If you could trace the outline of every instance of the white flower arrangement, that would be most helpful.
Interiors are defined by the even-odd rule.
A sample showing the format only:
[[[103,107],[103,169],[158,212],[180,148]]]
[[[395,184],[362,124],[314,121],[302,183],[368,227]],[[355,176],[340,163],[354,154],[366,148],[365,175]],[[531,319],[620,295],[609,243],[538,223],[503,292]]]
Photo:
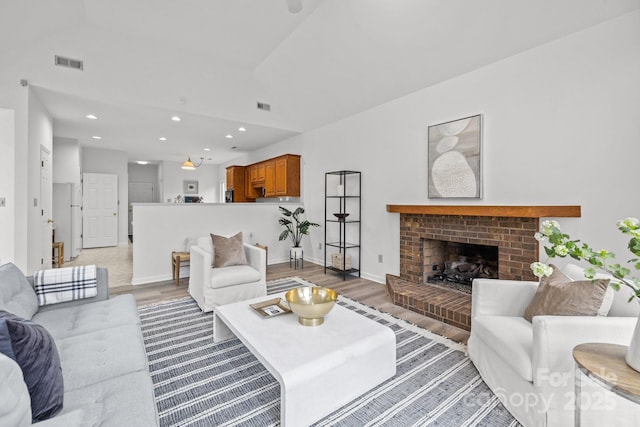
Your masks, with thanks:
[[[627,260],[628,267],[615,262],[615,254],[604,249],[595,252],[587,243],[579,244],[580,240],[571,240],[569,235],[562,233],[558,222],[552,220],[542,221],[540,232],[535,233],[535,238],[542,243],[548,242],[550,246],[544,246],[545,251],[549,258],[570,256],[575,259],[587,261],[592,267],[585,269],[585,278],[594,279],[597,268],[613,276],[610,284],[614,289],[619,290],[621,285],[626,286],[633,290],[635,298],[640,299],[640,281],[635,277],[630,276],[631,269],[640,270],[640,222],[637,218],[630,217],[616,222],[617,228],[624,234],[631,236],[627,247],[635,257]],[[536,277],[550,276],[553,270],[545,263],[535,262],[529,266]]]

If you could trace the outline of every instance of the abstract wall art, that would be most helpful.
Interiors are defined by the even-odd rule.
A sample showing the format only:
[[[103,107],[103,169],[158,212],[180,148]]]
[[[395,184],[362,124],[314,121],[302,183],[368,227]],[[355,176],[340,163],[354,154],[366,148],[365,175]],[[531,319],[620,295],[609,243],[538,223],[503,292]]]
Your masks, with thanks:
[[[428,129],[428,198],[481,198],[482,194],[481,155],[482,115],[477,115],[427,127]]]
[[[184,180],[183,183],[183,190],[185,194],[197,194],[198,192],[198,181]]]

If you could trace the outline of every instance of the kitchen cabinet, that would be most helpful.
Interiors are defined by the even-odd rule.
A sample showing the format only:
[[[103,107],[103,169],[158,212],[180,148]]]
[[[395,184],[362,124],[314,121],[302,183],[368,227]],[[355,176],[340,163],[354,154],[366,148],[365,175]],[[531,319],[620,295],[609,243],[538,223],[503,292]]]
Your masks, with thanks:
[[[300,197],[300,155],[286,154],[280,156],[242,167],[243,166],[232,166],[227,169],[227,189],[233,189],[235,195],[242,193],[243,201],[253,201],[257,198],[266,197]],[[238,177],[242,175],[242,183]],[[233,188],[228,183],[233,183]]]
[[[266,172],[266,168],[265,161],[261,163],[257,164],[257,181],[255,181],[259,183],[263,183],[265,182]]]
[[[258,188],[262,188],[265,186],[266,170],[266,166],[264,161],[260,163],[254,164],[249,166],[250,176],[250,183],[252,187]]]
[[[272,197],[276,196],[276,188],[275,184],[276,174],[275,170],[276,166],[276,162],[272,160],[265,162],[265,182],[264,193],[265,197]]]
[[[226,190],[233,190],[234,194],[234,202],[244,202],[248,201],[247,196],[245,189],[246,171],[244,166],[238,166],[234,165],[226,168]]]
[[[254,188],[253,185],[257,176],[257,167],[249,166],[245,168],[245,192],[246,198],[252,200],[250,201],[255,201],[255,199],[262,196],[262,190],[259,188]]]
[[[251,185],[256,182],[257,182],[258,178],[257,177],[257,165],[251,165],[247,167],[249,174],[249,184],[251,184]]]
[[[288,154],[286,155],[275,158],[274,164],[275,174],[275,197],[281,197],[285,196],[290,197],[300,197],[300,156]]]

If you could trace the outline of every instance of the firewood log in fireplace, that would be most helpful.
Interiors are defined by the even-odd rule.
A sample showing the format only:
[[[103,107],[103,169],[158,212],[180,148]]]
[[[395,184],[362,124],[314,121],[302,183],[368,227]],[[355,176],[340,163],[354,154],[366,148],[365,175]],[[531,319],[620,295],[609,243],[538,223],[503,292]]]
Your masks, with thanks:
[[[459,261],[453,261],[445,262],[445,267],[443,274],[445,280],[461,283],[470,284],[474,278],[498,278],[498,270],[497,265],[489,265],[496,263],[491,263],[484,259],[480,258],[475,258],[470,261],[461,256]]]

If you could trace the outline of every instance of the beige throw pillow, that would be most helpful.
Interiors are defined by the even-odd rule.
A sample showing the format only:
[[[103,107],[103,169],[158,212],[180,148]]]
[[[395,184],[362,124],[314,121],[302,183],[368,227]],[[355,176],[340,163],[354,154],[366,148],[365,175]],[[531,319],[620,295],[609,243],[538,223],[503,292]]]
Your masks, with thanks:
[[[602,304],[609,284],[609,279],[585,280],[573,281],[552,264],[553,272],[550,276],[542,278],[535,296],[524,312],[524,318],[531,322],[533,317],[537,315],[552,315],[575,316],[581,315],[590,316],[596,316]]]
[[[214,268],[224,267],[238,265],[246,265],[247,261],[244,250],[242,232],[240,232],[229,238],[222,236],[211,234],[214,248]]]

